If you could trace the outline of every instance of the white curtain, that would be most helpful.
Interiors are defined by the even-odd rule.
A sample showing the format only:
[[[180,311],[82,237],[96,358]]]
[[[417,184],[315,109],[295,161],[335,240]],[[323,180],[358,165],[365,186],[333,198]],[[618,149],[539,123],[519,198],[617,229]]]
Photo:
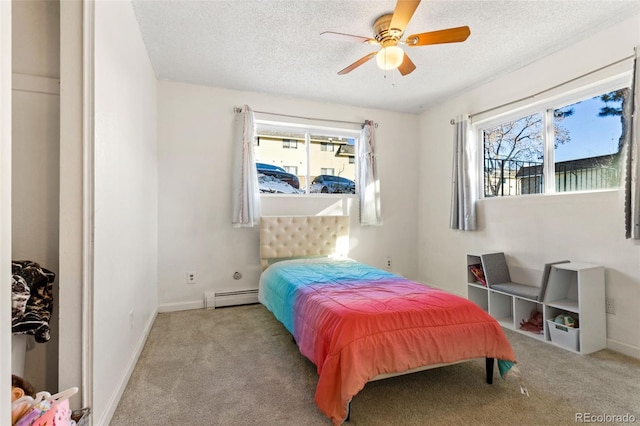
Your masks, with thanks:
[[[360,136],[358,146],[358,155],[359,167],[358,180],[360,207],[360,225],[378,226],[382,226],[382,219],[380,199],[380,189],[377,168],[375,145],[375,134],[374,130],[375,124],[371,121],[365,121]]]
[[[245,104],[241,111],[235,114],[234,133],[234,148],[232,194],[233,212],[232,223],[234,227],[252,227],[259,224],[260,214],[260,196],[254,157],[254,143],[255,139],[254,112]]]
[[[473,158],[473,152],[468,133],[469,129],[469,116],[459,116],[455,119],[454,126],[454,149],[452,179],[452,190],[450,220],[450,228],[467,231],[472,231],[476,229],[476,215],[475,204],[477,196],[475,185],[473,184],[475,176],[475,170]]]
[[[640,46],[636,46],[633,73],[631,103],[632,118],[630,128],[630,138],[628,138],[625,173],[625,234],[626,238],[640,239],[640,187],[639,183],[640,177],[640,145],[640,87],[640,68],[639,64],[640,52]]]

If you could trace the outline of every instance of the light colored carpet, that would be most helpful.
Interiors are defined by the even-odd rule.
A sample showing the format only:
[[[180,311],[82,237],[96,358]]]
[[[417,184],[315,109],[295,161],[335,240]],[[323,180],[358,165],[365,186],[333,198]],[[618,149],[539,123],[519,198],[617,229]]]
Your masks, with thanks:
[[[158,314],[148,340],[112,420],[111,426],[152,425],[331,425],[330,421],[316,407],[313,400],[317,378],[315,366],[300,354],[290,335],[261,304],[209,310],[197,310]],[[515,351],[522,378],[502,380],[496,373],[493,386],[485,383],[484,359],[369,383],[352,401],[351,425],[576,425],[576,415],[583,412],[592,415],[632,415],[640,424],[640,361],[606,350],[588,356],[578,355],[508,330],[507,335]],[[521,382],[526,388],[530,396],[520,393]]]

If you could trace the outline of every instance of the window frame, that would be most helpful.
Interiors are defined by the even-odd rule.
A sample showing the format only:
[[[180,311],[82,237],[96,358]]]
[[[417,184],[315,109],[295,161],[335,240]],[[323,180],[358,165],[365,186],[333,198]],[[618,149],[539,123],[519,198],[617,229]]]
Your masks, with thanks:
[[[355,194],[335,193],[328,194],[310,193],[311,179],[310,180],[309,166],[305,171],[305,193],[295,194],[279,194],[261,193],[260,196],[273,197],[328,197],[353,198],[359,196],[359,188],[357,176],[359,175],[358,146],[360,142],[361,129],[346,127],[332,127],[315,124],[309,124],[301,122],[269,120],[256,117],[254,121],[254,126],[257,140],[261,130],[304,133],[304,142],[305,160],[308,165],[310,164],[310,152],[309,148],[312,135],[319,135],[337,138],[348,138],[354,140],[355,189]],[[354,123],[352,127],[361,126]],[[332,142],[335,153],[335,142]]]
[[[577,194],[608,191],[619,191],[621,187],[597,189],[589,189],[577,191],[556,191],[555,158],[553,116],[553,111],[607,93],[620,89],[631,87],[631,71],[627,71],[587,84],[583,84],[570,89],[566,89],[544,97],[533,97],[510,108],[500,108],[500,112],[471,121],[471,142],[474,146],[477,153],[474,170],[478,199],[494,199],[515,198],[535,196],[551,196]],[[544,158],[543,171],[543,193],[533,194],[519,194],[507,196],[485,196],[484,179],[484,144],[483,131],[512,120],[517,120],[536,113],[540,113],[543,121],[543,154]]]

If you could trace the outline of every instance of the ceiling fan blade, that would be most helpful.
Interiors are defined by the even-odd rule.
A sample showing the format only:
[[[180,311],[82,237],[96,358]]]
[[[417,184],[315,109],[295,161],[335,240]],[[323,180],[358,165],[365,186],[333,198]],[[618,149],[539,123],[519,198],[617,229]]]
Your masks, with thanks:
[[[357,61],[342,70],[338,72],[338,75],[342,75],[346,74],[350,72],[356,68],[370,60],[371,58],[375,56],[377,52],[371,52]]]
[[[409,74],[415,70],[416,66],[411,60],[405,52],[404,56],[403,61],[399,67],[398,66],[398,71],[404,76]]]
[[[375,44],[379,44],[377,40],[367,37],[360,36],[341,33],[328,31],[323,32],[319,35],[326,39],[341,41],[352,42],[364,43]]]
[[[405,41],[406,45],[411,47],[436,44],[460,42],[465,41],[470,34],[470,30],[468,26],[462,26],[448,29],[422,33],[408,36]]]
[[[420,0],[398,0],[389,25],[389,29],[397,29],[403,32],[413,15],[415,11],[420,3]]]

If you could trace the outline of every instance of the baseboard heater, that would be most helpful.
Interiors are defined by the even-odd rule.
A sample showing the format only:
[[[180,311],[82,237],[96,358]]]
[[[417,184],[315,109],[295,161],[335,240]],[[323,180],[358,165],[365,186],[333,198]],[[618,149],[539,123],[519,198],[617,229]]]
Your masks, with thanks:
[[[217,307],[233,306],[258,303],[258,289],[251,289],[247,290],[230,291],[220,292],[204,292],[204,309],[214,309]]]

